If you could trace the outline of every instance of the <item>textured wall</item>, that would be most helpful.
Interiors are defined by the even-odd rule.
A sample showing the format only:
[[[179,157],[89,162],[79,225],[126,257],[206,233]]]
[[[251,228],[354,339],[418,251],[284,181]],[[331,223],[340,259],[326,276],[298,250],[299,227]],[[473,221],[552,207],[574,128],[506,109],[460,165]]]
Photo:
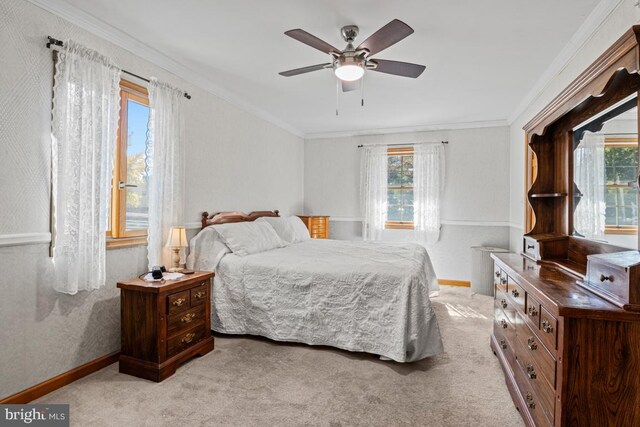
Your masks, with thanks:
[[[509,213],[510,223],[519,225],[512,227],[511,232],[512,250],[521,250],[524,219],[525,198],[524,193],[524,165],[525,147],[523,126],[540,111],[621,36],[625,31],[640,21],[640,8],[636,7],[637,0],[622,0],[614,11],[599,25],[597,30],[578,51],[569,62],[544,88],[517,118],[511,123],[510,130],[511,145],[510,150],[510,202]],[[533,86],[535,82],[528,82]]]
[[[331,237],[342,239],[361,239],[359,195],[360,150],[357,146],[364,143],[404,143],[448,140],[449,144],[445,146],[446,176],[442,207],[443,228],[440,241],[428,248],[439,278],[458,280],[470,280],[470,247],[483,245],[509,247],[508,213],[509,171],[509,129],[505,127],[471,129],[378,135],[309,140],[305,141],[305,214],[331,215]],[[410,240],[412,232],[401,230],[386,230],[384,240]]]
[[[198,222],[201,210],[238,210],[277,209],[295,214],[302,211],[304,145],[301,139],[236,107],[174,76],[154,65],[23,0],[1,0],[0,5],[0,65],[0,148],[0,199],[3,205],[0,220],[0,238],[15,234],[48,233],[49,227],[50,130],[52,69],[51,52],[44,47],[47,34],[60,39],[72,38],[111,57],[123,68],[144,76],[155,76],[188,91],[194,98],[184,101],[186,134],[185,138],[187,163],[186,222]],[[0,247],[0,346],[0,399],[108,353],[119,350],[120,344],[119,293],[114,283],[143,272],[146,265],[146,247],[109,250],[107,256],[107,287],[99,291],[71,296],[52,293],[48,280],[52,267],[47,244]]]

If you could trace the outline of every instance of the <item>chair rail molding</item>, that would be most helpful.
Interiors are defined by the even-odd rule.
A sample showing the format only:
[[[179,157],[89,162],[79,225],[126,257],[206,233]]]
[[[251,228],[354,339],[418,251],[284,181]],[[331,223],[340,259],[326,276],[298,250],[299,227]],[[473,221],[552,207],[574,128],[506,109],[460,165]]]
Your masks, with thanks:
[[[49,244],[51,241],[51,233],[47,232],[42,233],[30,233],[8,234],[0,234],[0,247],[21,246],[25,245],[44,244]]]

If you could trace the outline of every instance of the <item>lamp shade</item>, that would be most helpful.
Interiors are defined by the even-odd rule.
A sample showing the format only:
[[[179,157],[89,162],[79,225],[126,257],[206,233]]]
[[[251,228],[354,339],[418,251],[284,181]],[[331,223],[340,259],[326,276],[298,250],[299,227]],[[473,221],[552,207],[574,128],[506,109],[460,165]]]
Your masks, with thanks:
[[[179,247],[187,247],[188,245],[185,228],[183,227],[170,227],[169,233],[166,245],[168,247],[176,248]]]

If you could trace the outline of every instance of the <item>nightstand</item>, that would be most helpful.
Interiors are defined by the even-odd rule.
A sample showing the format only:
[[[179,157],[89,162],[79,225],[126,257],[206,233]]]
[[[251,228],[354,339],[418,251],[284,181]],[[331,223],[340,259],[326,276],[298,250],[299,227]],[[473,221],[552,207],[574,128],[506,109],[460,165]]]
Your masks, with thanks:
[[[309,231],[311,238],[328,239],[329,237],[329,216],[298,216],[305,224]]]
[[[184,275],[181,279],[161,282],[147,282],[138,278],[116,284],[121,290],[121,351],[119,361],[119,372],[159,382],[172,375],[181,364],[196,356],[202,356],[214,349],[214,342],[210,328],[210,299],[212,272],[196,272],[190,275]]]

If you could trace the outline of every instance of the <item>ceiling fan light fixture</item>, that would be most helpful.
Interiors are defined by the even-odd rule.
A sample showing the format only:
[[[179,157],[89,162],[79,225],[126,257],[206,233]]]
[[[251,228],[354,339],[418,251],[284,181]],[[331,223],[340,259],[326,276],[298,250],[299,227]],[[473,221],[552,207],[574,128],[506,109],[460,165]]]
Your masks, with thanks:
[[[341,65],[335,68],[334,72],[335,72],[336,77],[343,81],[354,81],[358,80],[363,77],[365,70],[361,65],[345,64],[346,65]]]

